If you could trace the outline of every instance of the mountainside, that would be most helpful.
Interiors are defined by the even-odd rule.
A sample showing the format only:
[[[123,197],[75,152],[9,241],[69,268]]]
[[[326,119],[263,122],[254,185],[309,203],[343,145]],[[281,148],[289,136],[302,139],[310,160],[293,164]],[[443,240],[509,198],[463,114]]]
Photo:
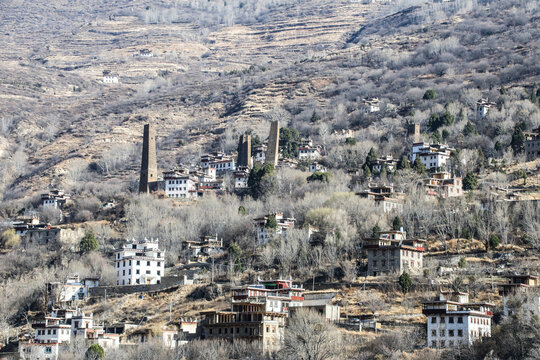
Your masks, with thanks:
[[[4,46],[0,58],[0,98],[2,134],[0,145],[3,171],[2,187],[5,198],[19,198],[50,186],[75,187],[82,182],[111,179],[115,186],[125,187],[136,177],[143,122],[151,121],[157,125],[160,169],[195,161],[200,154],[212,148],[234,150],[238,133],[250,127],[263,138],[267,135],[267,118],[277,117],[299,129],[304,136],[322,137],[325,143],[331,130],[343,128],[365,129],[359,140],[378,142],[384,136],[383,147],[398,154],[389,138],[399,137],[411,108],[416,110],[412,120],[423,123],[439,105],[460,101],[474,110],[473,104],[480,97],[488,97],[502,85],[533,87],[538,78],[538,3],[518,1],[454,1],[450,2],[390,1],[367,4],[350,1],[329,2],[316,0],[294,1],[197,1],[64,1],[40,2],[14,0],[1,2],[0,41]],[[360,115],[360,98],[378,95],[388,106],[382,119]],[[526,108],[500,115],[514,117],[514,113],[524,112],[529,129],[539,125],[538,110]],[[434,88],[438,95],[437,104],[422,104],[421,97],[426,88]],[[119,84],[103,84],[103,70],[119,75]],[[141,49],[150,49],[155,56],[144,58],[138,55]],[[321,118],[317,124],[310,124],[309,119],[315,110]]]

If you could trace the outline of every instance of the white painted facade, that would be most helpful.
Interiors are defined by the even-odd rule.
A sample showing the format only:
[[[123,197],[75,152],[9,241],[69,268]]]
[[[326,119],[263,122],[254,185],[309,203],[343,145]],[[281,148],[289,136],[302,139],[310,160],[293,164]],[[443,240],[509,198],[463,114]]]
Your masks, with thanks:
[[[314,162],[309,165],[309,170],[312,174],[313,173],[317,171],[321,172],[325,172],[327,171],[326,167],[321,164],[317,162]]]
[[[275,229],[266,227],[269,216],[266,216],[260,218],[254,219],[256,223],[257,239],[257,243],[263,245],[267,243],[272,237],[277,236],[281,236],[285,237],[287,230],[294,227],[295,219],[293,218],[284,218],[282,213],[276,213],[269,215],[271,216],[275,216],[277,225]]]
[[[429,347],[436,348],[446,348],[457,347],[464,344],[471,345],[476,341],[484,337],[491,337],[492,311],[491,313],[492,304],[482,303],[469,303],[468,294],[464,293],[450,292],[445,293],[441,293],[438,300],[423,303],[423,312],[427,317],[427,343]]]
[[[84,300],[88,297],[90,288],[99,286],[99,280],[92,278],[86,278],[81,281],[77,275],[67,279],[65,283],[55,282],[48,284],[48,289],[49,297],[48,302],[50,306],[60,303],[65,303],[73,301]]]
[[[470,345],[482,337],[491,337],[491,317],[481,313],[476,313],[472,311],[455,311],[444,314],[428,316],[428,346],[435,348],[455,347],[464,344]]]
[[[380,110],[380,102],[378,98],[369,98],[367,99],[363,99],[363,106],[362,108],[363,112],[368,113],[372,113],[381,111]]]
[[[265,145],[259,145],[254,148],[254,155],[253,157],[255,162],[264,163],[266,158],[267,146]]]
[[[110,84],[115,84],[119,83],[119,80],[117,76],[111,75],[104,75],[103,78],[103,83]]]
[[[477,118],[480,119],[484,119],[488,114],[490,110],[496,108],[496,104],[488,101],[488,99],[481,99],[476,103],[477,113]]]
[[[225,153],[215,152],[217,153],[203,155],[201,158],[200,164],[203,170],[210,167],[215,168],[217,174],[223,174],[223,173],[236,170],[236,164],[233,158],[224,154]]]
[[[165,192],[168,198],[191,198],[196,196],[197,184],[197,179],[187,174],[182,174],[170,172],[164,174],[165,188]]]
[[[49,360],[61,358],[62,351],[68,347],[72,340],[79,339],[83,339],[86,343],[86,347],[93,343],[98,343],[106,349],[119,348],[119,335],[115,334],[106,334],[102,326],[95,326],[92,314],[87,314],[83,313],[78,310],[55,310],[48,316],[34,322],[32,326],[35,330],[32,335],[28,334],[19,343],[19,351],[20,359],[31,360]]]
[[[158,248],[158,240],[151,240],[145,239],[140,241],[132,240],[127,242],[122,248],[115,251],[115,267],[117,274],[117,285],[154,284],[159,284],[164,273],[165,259],[165,253]]]
[[[249,171],[245,170],[238,170],[234,172],[234,188],[237,189],[244,189],[248,188],[248,185]]]
[[[413,164],[418,156],[423,164],[424,164],[427,170],[442,168],[444,168],[450,158],[451,153],[454,149],[449,147],[444,144],[432,144],[422,142],[413,144],[412,153],[410,157],[411,164],[412,162]]]
[[[21,360],[59,360],[60,346],[58,343],[45,343],[23,342],[19,342],[19,356]]]

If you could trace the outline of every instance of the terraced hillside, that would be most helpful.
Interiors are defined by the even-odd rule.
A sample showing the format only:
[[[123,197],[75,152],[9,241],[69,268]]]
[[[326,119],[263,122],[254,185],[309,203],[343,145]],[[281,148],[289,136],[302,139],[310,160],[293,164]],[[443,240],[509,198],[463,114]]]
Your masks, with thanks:
[[[266,117],[280,115],[284,123],[297,122],[318,111],[325,125],[297,125],[304,135],[318,136],[343,127],[362,129],[372,126],[362,137],[374,141],[387,131],[386,124],[403,121],[391,109],[417,105],[422,89],[436,86],[447,103],[464,95],[453,95],[463,87],[479,87],[478,96],[500,84],[511,86],[532,85],[538,76],[537,66],[518,69],[518,64],[534,59],[533,42],[523,34],[536,27],[532,21],[498,26],[500,14],[512,12],[512,8],[490,11],[493,3],[484,1],[440,3],[413,1],[393,1],[370,4],[345,0],[330,2],[320,0],[223,2],[219,1],[92,1],[88,0],[43,2],[8,0],[0,3],[0,42],[4,45],[0,57],[0,94],[1,122],[0,153],[4,172],[0,187],[8,198],[17,198],[50,186],[68,187],[105,177],[119,180],[126,186],[136,175],[142,124],[150,120],[158,125],[160,167],[164,169],[179,163],[190,163],[210,148],[235,149],[236,135],[249,127],[264,137],[267,130]],[[382,123],[359,115],[360,99],[367,96],[385,97],[394,104],[388,107],[391,120]],[[518,50],[509,41],[494,49],[493,42],[504,35],[522,43]],[[104,70],[118,75],[120,84],[103,84],[102,77]],[[523,17],[533,19],[538,10],[531,4]],[[477,32],[489,34],[480,39],[467,27],[479,23]],[[148,58],[138,57],[141,49],[150,49],[155,56]],[[83,177],[78,175],[85,163],[91,172]],[[487,13],[493,20],[491,24],[477,19]],[[467,68],[458,58],[476,62]],[[463,39],[452,38],[451,31],[457,30]],[[391,125],[396,133],[402,133],[400,126]],[[504,70],[518,72],[517,76],[506,74]],[[418,121],[427,121],[428,114]]]

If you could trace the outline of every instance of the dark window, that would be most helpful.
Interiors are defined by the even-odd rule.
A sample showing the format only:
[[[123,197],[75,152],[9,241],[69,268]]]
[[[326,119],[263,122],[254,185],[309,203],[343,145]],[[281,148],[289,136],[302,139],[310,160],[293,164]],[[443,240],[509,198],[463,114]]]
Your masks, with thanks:
[[[436,323],[437,322],[437,318],[436,317],[432,317],[431,319],[431,323]]]
[[[457,320],[458,323],[463,323],[463,317],[458,317]]]
[[[454,317],[449,317],[449,323],[452,323],[453,325],[454,321]]]

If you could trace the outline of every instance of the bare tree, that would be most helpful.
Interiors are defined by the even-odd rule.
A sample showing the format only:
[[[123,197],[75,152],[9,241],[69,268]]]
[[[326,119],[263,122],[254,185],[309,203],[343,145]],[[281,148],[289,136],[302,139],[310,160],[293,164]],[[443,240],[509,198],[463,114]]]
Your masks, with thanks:
[[[304,309],[300,309],[295,312],[286,328],[283,347],[279,354],[282,359],[315,360],[321,360],[332,359],[339,355],[339,351],[340,335],[334,325],[326,322],[325,319],[315,312]]]

